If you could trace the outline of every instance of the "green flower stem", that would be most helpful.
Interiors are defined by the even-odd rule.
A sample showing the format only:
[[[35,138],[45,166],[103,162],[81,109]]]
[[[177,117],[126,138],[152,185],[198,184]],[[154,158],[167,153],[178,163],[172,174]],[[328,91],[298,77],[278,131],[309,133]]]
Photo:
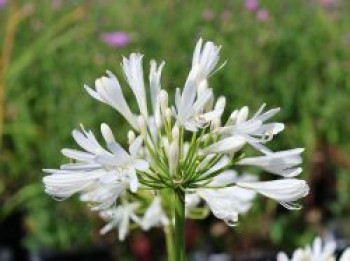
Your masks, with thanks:
[[[178,261],[185,261],[185,192],[180,188],[176,188],[175,191],[175,256],[176,256],[175,260]]]
[[[167,251],[168,261],[176,261],[175,253],[174,236],[173,226],[170,221],[170,223],[164,227],[165,236],[166,242]]]

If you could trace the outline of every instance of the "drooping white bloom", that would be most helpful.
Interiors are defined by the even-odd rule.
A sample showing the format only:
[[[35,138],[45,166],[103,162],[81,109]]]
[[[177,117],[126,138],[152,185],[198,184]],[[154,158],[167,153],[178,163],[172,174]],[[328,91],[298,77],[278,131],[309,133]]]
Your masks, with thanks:
[[[299,199],[306,196],[309,192],[309,188],[304,180],[292,179],[281,179],[279,180],[268,181],[256,182],[237,182],[236,185],[240,187],[253,190],[267,197],[277,201],[283,206],[289,209],[295,209],[300,208],[293,203]]]
[[[105,124],[101,124],[101,130],[102,136],[106,142],[108,150],[103,148],[98,142],[92,132],[82,129],[82,131],[74,130],[73,137],[77,143],[84,151],[69,149],[62,149],[62,154],[77,161],[76,162],[62,165],[60,170],[45,170],[49,175],[43,178],[46,192],[51,195],[60,198],[66,198],[76,193],[81,193],[82,200],[95,203],[97,209],[108,207],[116,200],[122,191],[129,187],[130,191],[136,192],[138,185],[138,179],[136,173],[136,169],[145,170],[148,168],[148,163],[137,157],[137,153],[140,147],[142,142],[141,138],[136,139],[129,147],[130,154],[125,151],[115,140],[110,128]]]
[[[164,211],[161,204],[161,198],[158,196],[156,196],[153,201],[147,209],[140,223],[142,229],[147,230],[148,230],[153,227],[158,225],[162,225],[164,226],[168,224],[169,220]]]
[[[271,173],[282,176],[288,178],[293,177],[298,175],[302,172],[302,168],[297,166],[302,163],[302,159],[300,154],[305,150],[299,147],[299,149],[295,149],[277,152],[271,152],[266,155],[262,156],[245,158],[236,163],[239,165],[243,165],[256,166],[261,168]]]
[[[124,240],[128,232],[129,228],[130,220],[138,224],[141,222],[140,218],[135,214],[135,210],[140,206],[138,202],[129,203],[124,201],[123,204],[116,207],[100,212],[100,217],[108,222],[100,231],[101,234],[105,234],[110,231],[114,228],[118,227],[118,237],[120,241]]]
[[[216,176],[208,185],[207,188],[200,188],[196,190],[196,194],[206,202],[214,215],[218,218],[223,220],[230,225],[234,225],[238,220],[238,214],[245,213],[250,209],[255,193],[254,191],[245,189],[237,186],[231,185],[240,180],[250,180],[255,179],[249,175],[244,175],[239,178],[234,170],[228,170]],[[194,207],[195,203],[199,203],[197,198],[190,194],[189,193],[186,203],[188,208]],[[218,170],[218,167],[214,168]]]
[[[300,248],[295,251],[290,258],[283,252],[278,253],[277,257],[277,261],[336,261],[336,256],[335,252],[336,248],[336,243],[333,241],[327,241],[322,244],[321,238],[317,237],[313,242],[312,246],[306,246],[304,249]],[[350,261],[350,248],[347,248],[340,257],[338,261]]]

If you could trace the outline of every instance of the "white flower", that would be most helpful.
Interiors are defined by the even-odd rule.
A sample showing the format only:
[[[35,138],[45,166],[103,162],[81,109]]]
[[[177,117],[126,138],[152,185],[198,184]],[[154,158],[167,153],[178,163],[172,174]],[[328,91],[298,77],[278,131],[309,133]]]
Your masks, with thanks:
[[[235,136],[228,137],[220,140],[203,149],[202,149],[201,153],[203,154],[218,153],[230,153],[230,154],[234,153],[238,151],[245,145],[246,141],[246,140],[243,136],[239,135],[233,135]]]
[[[277,152],[271,152],[264,156],[244,158],[237,163],[238,165],[242,165],[257,166],[271,173],[285,177],[290,178],[299,175],[302,171],[302,167],[296,167],[302,163],[302,159],[300,155],[305,149],[299,148],[295,149]]]
[[[118,80],[115,75],[108,71],[107,72],[108,77],[102,77],[96,80],[95,85],[95,91],[86,85],[84,87],[89,94],[89,95],[98,100],[111,106],[119,112],[129,123],[135,130],[139,129],[137,122],[137,118],[131,111],[125,99],[121,88]]]
[[[113,228],[118,227],[118,235],[120,241],[124,240],[128,232],[129,228],[130,220],[140,225],[140,218],[135,214],[135,210],[139,207],[139,203],[135,202],[131,203],[123,202],[123,204],[116,207],[117,208],[112,208],[105,211],[100,212],[100,217],[108,222],[100,231],[101,234],[105,234],[113,229]]]
[[[233,112],[225,127],[218,128],[217,133],[225,136],[223,137],[239,135],[238,136],[243,138],[250,144],[265,153],[266,149],[262,144],[272,139],[274,135],[278,134],[280,132],[284,129],[284,124],[280,123],[264,123],[269,119],[279,112],[281,110],[278,108],[272,109],[262,113],[266,105],[264,103],[257,112],[253,116],[251,119],[248,119],[248,107],[244,107],[241,109]]]
[[[147,119],[148,117],[147,102],[147,98],[144,85],[142,62],[143,55],[136,53],[132,53],[129,57],[129,59],[123,57],[122,67],[125,77],[135,96],[141,114]]]
[[[340,261],[350,261],[350,248],[346,248],[348,249],[345,249],[339,260]]]
[[[160,93],[161,89],[161,85],[160,81],[162,70],[165,64],[163,61],[158,68],[156,63],[153,59],[151,62],[151,66],[149,78],[150,86],[150,93],[153,112],[154,116],[155,124],[158,127],[160,127],[162,122],[161,115],[160,106],[161,106],[159,98]]]
[[[297,249],[293,254],[292,258],[290,260],[288,257],[284,252],[279,252],[277,256],[277,261],[312,261],[314,260],[310,260],[303,249]]]
[[[141,227],[145,230],[149,230],[150,228],[155,226],[160,225],[166,226],[169,222],[168,218],[162,208],[161,203],[161,198],[158,196],[156,196],[151,204],[147,209],[140,223]]]
[[[240,180],[251,180],[253,176],[245,175],[238,177],[235,171],[231,170],[228,170],[214,177],[208,185],[208,188],[200,188],[196,190],[196,194],[204,200],[208,205],[210,209],[217,218],[222,219],[229,225],[234,225],[238,220],[238,214],[247,212],[251,208],[252,201],[255,196],[255,192],[253,191],[242,188],[232,185],[233,184]],[[186,200],[187,208],[194,207],[198,200],[196,197],[190,195],[186,195]],[[228,188],[224,186],[229,185]]]
[[[197,43],[194,53],[192,63],[192,68],[187,79],[182,94],[179,88],[176,91],[175,101],[176,109],[176,118],[180,125],[185,127],[185,129],[193,132],[196,131],[212,121],[216,118],[221,116],[223,109],[221,108],[206,112],[202,112],[207,103],[212,99],[213,95],[212,90],[206,87],[202,90],[198,92],[199,85],[200,87],[203,82],[206,83],[209,74],[214,70],[219,58],[220,47],[215,46],[212,42],[206,42],[202,51],[202,47],[203,42],[201,38]]]
[[[336,248],[336,242],[332,241],[325,242],[324,246],[322,248],[322,241],[320,237],[317,237],[314,241],[312,246],[308,246],[305,248],[305,252],[308,257],[312,260],[327,261],[331,261],[335,260],[334,255]]]
[[[336,261],[336,243],[333,241],[328,241],[323,244],[321,238],[317,237],[313,242],[312,246],[307,246],[303,249],[299,248],[293,253],[291,258],[289,259],[287,255],[283,252],[278,253],[277,257],[277,261]],[[350,248],[347,248],[340,257],[338,261],[350,261]]]
[[[283,206],[289,209],[298,209],[299,207],[293,203],[295,201],[307,195],[309,191],[309,187],[304,180],[292,179],[283,179],[279,180],[268,181],[256,182],[237,182],[236,185],[240,187],[253,190],[267,197],[277,201]]]
[[[158,64],[151,60],[148,81],[144,82],[143,55],[133,52],[128,58],[124,57],[121,65],[124,75],[136,101],[138,108],[135,112],[130,109],[117,78],[107,70],[107,75],[96,80],[94,89],[84,86],[92,97],[115,108],[128,122],[132,127],[127,136],[129,149],[125,150],[115,139],[110,128],[105,124],[101,124],[101,132],[106,145],[102,147],[91,131],[81,130],[73,130],[73,138],[82,149],[63,149],[61,153],[70,159],[71,163],[62,165],[59,170],[53,169],[44,170],[49,174],[43,178],[46,192],[55,197],[63,199],[75,194],[79,195],[81,200],[89,203],[92,210],[98,211],[109,222],[101,231],[105,233],[117,225],[119,229],[119,238],[124,239],[129,228],[130,219],[146,230],[157,225],[174,225],[167,218],[173,216],[174,209],[167,209],[177,204],[169,204],[163,209],[161,205],[180,189],[185,195],[185,211],[188,217],[199,218],[208,214],[209,210],[217,217],[224,220],[228,225],[234,225],[238,219],[238,215],[249,210],[256,193],[260,193],[278,202],[289,209],[297,208],[294,202],[307,194],[309,189],[305,181],[291,178],[301,173],[301,149],[272,152],[264,145],[285,128],[282,123],[265,123],[278,112],[279,108],[269,110],[264,113],[265,104],[249,119],[247,106],[234,111],[226,122],[221,119],[226,105],[225,97],[215,98],[213,89],[209,88],[209,78],[217,69],[219,59],[220,47],[211,42],[203,42],[201,38],[197,43],[193,55],[191,68],[182,90],[176,89],[175,104],[170,104],[168,92],[161,89],[161,75],[165,62]],[[285,179],[261,182],[249,175],[238,175],[230,168],[237,166],[256,166]],[[263,156],[243,158],[243,152],[237,155],[247,143],[263,153]],[[151,204],[147,206],[152,197],[155,197]],[[144,218],[136,216],[135,211]],[[175,215],[176,219],[183,215]],[[204,208],[199,202],[204,202]]]
[[[132,192],[136,192],[138,185],[138,179],[136,173],[136,169],[145,170],[149,167],[146,161],[137,158],[137,153],[139,150],[142,142],[142,138],[137,138],[131,145],[129,149],[130,153],[129,155],[115,140],[111,130],[106,124],[101,124],[101,130],[102,134],[107,144],[108,151],[100,145],[91,131],[86,131],[82,128],[82,132],[77,130],[73,130],[73,137],[77,143],[84,151],[69,149],[63,149],[61,153],[70,158],[76,160],[76,162],[62,165],[60,170],[43,170],[51,174],[43,178],[46,193],[59,198],[66,198],[76,193],[82,193],[82,200],[86,201],[90,201],[97,204],[96,209],[108,207],[114,202],[123,190],[129,187]]]
[[[219,60],[219,55],[221,47],[216,45],[212,42],[205,42],[204,47],[203,46],[203,40],[200,38],[197,43],[193,55],[192,64],[192,68],[189,77],[193,77],[199,84],[202,81],[207,79],[211,73],[215,68]]]

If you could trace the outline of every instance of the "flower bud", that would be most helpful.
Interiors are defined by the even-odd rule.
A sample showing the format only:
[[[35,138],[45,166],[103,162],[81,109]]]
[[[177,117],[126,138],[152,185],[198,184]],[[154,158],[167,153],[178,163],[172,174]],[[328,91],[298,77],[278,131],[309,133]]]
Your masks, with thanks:
[[[128,141],[129,145],[133,143],[136,137],[135,133],[131,130],[130,130],[127,135],[128,139]]]
[[[102,122],[100,129],[101,127],[101,132],[103,137],[107,143],[110,142],[111,142],[115,141],[114,136],[110,128],[107,124],[103,123]]]
[[[170,122],[171,121],[172,113],[171,109],[169,108],[168,107],[165,111],[165,117],[167,122]]]
[[[164,113],[166,109],[167,107],[168,109],[168,93],[164,90],[163,89],[159,91],[158,98],[160,103],[161,111]]]
[[[146,135],[147,133],[147,125],[145,120],[143,116],[141,114],[138,118],[138,123],[140,130],[141,134]]]
[[[172,136],[173,140],[178,142],[179,138],[179,129],[177,125],[175,125],[172,130]]]
[[[162,124],[162,121],[160,113],[158,113],[154,115],[154,120],[156,128],[159,128],[157,129],[161,128]]]
[[[200,82],[197,88],[197,95],[198,95],[202,94],[204,90],[208,89],[208,84],[207,80],[204,80]]]
[[[248,116],[249,110],[247,106],[244,106],[244,107],[240,109],[237,116],[236,123],[240,123],[246,121],[246,120]]]
[[[228,120],[227,121],[226,125],[231,125],[235,123],[237,118],[238,112],[237,110],[236,110],[232,112]]]
[[[219,97],[215,105],[215,109],[219,109],[224,110],[226,103],[226,98],[224,96],[220,96],[222,97]]]
[[[175,139],[171,144],[170,146],[169,153],[169,170],[171,175],[175,175],[176,173],[177,168],[178,164],[179,156],[179,150],[178,143]]]

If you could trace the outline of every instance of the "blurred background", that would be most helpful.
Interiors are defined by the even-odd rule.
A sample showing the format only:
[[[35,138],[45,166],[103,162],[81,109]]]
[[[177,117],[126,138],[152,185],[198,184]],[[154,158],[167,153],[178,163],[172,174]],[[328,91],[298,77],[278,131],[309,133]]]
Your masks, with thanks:
[[[101,237],[98,232],[104,223],[75,198],[59,203],[44,193],[42,168],[59,166],[64,160],[60,153],[60,148],[74,146],[70,131],[81,123],[93,130],[98,130],[102,121],[114,127],[116,138],[126,144],[127,125],[114,110],[91,99],[82,88],[84,83],[91,84],[108,69],[121,76],[120,62],[123,56],[135,51],[145,53],[145,69],[152,58],[167,61],[161,85],[173,94],[174,88],[182,85],[190,68],[192,50],[199,36],[222,45],[222,61],[227,60],[226,66],[213,77],[210,83],[216,95],[226,95],[228,111],[247,105],[254,111],[265,101],[269,107],[283,107],[278,119],[286,123],[286,130],[274,140],[272,146],[281,149],[305,147],[303,176],[311,185],[311,194],[302,202],[303,208],[299,211],[287,211],[271,201],[258,197],[252,210],[242,217],[238,226],[231,229],[215,218],[187,222],[187,248],[191,260],[258,260],[270,260],[278,250],[288,251],[311,242],[316,234],[337,238],[339,247],[345,246],[350,238],[350,92],[350,0],[224,0],[220,1],[140,0],[101,0],[97,1],[61,0],[0,0],[0,193],[0,260],[146,260],[165,260],[163,231],[155,229],[148,233],[135,231],[123,242],[118,242],[115,232]]]

